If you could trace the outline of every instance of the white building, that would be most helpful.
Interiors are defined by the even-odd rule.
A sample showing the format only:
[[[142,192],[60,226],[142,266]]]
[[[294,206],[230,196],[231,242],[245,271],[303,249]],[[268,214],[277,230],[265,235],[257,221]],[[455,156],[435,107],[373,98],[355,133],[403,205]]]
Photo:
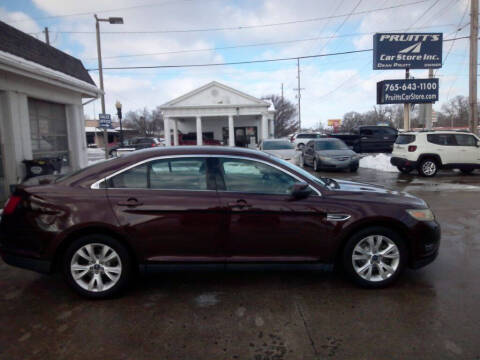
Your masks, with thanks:
[[[0,199],[4,199],[9,193],[10,186],[19,183],[25,176],[25,166],[22,161],[50,157],[61,157],[65,168],[74,170],[87,165],[85,126],[82,98],[97,98],[100,92],[84,67],[81,61],[18,30],[0,21]]]
[[[261,100],[217,82],[214,81],[168,102],[161,106],[164,118],[165,134],[173,132],[173,138],[166,136],[166,146],[179,145],[179,133],[195,139],[198,146],[213,140],[222,141],[224,145],[235,146],[247,146],[254,147],[262,139],[273,137],[274,131],[274,115],[275,109],[270,101]]]

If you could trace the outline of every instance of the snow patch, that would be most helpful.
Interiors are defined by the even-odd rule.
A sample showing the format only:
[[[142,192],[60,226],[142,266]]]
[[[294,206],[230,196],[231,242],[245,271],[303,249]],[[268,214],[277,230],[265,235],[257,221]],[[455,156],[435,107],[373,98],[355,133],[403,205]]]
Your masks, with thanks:
[[[363,168],[367,168],[376,170],[380,171],[391,172],[399,172],[397,168],[390,164],[390,156],[382,153],[378,154],[370,155],[364,157],[360,159],[359,167]]]

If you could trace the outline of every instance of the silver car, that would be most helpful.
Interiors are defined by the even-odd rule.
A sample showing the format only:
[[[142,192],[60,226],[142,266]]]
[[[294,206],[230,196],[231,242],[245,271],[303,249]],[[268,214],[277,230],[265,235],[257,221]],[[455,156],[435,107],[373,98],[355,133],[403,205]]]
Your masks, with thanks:
[[[348,148],[348,146],[341,140],[333,138],[325,138],[308,141],[303,151],[302,158],[303,165],[312,166],[315,171],[319,171],[321,169],[327,170],[334,169],[348,169],[353,172],[358,171],[360,157],[357,153]]]
[[[296,151],[293,144],[286,139],[266,139],[261,141],[258,147],[260,150],[288,161],[293,160],[295,157]]]

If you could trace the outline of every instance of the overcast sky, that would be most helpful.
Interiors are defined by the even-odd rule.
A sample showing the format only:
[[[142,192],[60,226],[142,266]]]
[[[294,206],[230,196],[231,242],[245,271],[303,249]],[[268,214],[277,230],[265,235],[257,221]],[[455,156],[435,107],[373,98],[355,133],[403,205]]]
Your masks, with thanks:
[[[52,45],[81,59],[87,69],[97,68],[94,12],[102,16],[123,16],[125,24],[119,25],[101,24],[104,67],[115,66],[171,65],[230,62],[311,55],[372,48],[372,32],[401,31],[443,32],[445,39],[469,35],[469,27],[455,31],[470,21],[467,0],[189,0],[2,0],[0,4],[0,19],[43,40],[43,27],[49,26]],[[297,72],[296,61],[201,68],[138,70],[108,70],[104,71],[107,111],[115,114],[115,100],[121,101],[125,112],[146,107],[151,109],[213,80],[221,82],[257,97],[279,92],[283,82],[285,97],[296,103]],[[372,109],[376,101],[376,81],[405,77],[401,70],[372,71],[372,52],[352,54],[301,60],[302,100],[302,121],[305,126],[313,126],[328,119],[340,118],[348,111],[364,111]],[[444,43],[444,59],[449,54],[443,68],[437,72],[440,82],[440,101],[434,107],[439,109],[442,103],[459,94],[468,95],[468,39]],[[85,107],[85,112],[90,116],[100,112],[100,101]],[[230,28],[230,30],[158,33],[165,30],[204,30],[214,28]],[[417,78],[426,77],[427,71],[417,70],[411,73]],[[91,75],[98,85],[98,73],[92,70]],[[230,49],[218,49],[232,46],[257,45]],[[108,34],[119,31],[140,33]],[[273,24],[298,21],[282,25]],[[374,10],[394,7],[388,10]]]

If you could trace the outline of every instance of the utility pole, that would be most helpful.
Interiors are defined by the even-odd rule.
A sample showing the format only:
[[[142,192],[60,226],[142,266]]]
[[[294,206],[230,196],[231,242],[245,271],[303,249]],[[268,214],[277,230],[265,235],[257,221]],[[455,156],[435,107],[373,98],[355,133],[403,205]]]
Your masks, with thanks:
[[[281,99],[283,105],[284,99],[284,85],[285,84],[281,83]]]
[[[478,48],[478,7],[479,3],[478,0],[471,0],[471,6],[470,37],[470,51],[469,74],[469,119],[470,131],[473,133],[478,134],[478,116],[477,93],[477,70]]]
[[[405,103],[404,106],[404,123],[403,127],[404,131],[409,131],[410,129],[410,105],[409,103]],[[405,78],[408,79],[409,79],[410,75],[409,72],[409,68],[407,68],[406,71]]]
[[[46,27],[44,28],[45,38],[45,42],[49,45],[50,45],[49,36],[49,31],[48,27]]]
[[[301,88],[300,67],[300,60],[301,59],[297,58],[297,88],[295,89],[293,89],[297,91],[297,95],[298,115],[298,122],[299,132],[301,129],[301,90],[303,90],[303,88]]]
[[[98,63],[99,75],[101,94],[101,106],[102,114],[105,114],[105,103],[104,88],[103,77],[102,58],[101,54],[100,31],[100,22],[108,22],[111,24],[123,24],[123,18],[117,17],[112,17],[104,19],[99,19],[95,13],[94,17],[96,21],[96,33],[97,47]],[[109,155],[108,154],[108,135],[107,128],[104,128],[104,141],[105,155],[105,159],[108,159]]]

